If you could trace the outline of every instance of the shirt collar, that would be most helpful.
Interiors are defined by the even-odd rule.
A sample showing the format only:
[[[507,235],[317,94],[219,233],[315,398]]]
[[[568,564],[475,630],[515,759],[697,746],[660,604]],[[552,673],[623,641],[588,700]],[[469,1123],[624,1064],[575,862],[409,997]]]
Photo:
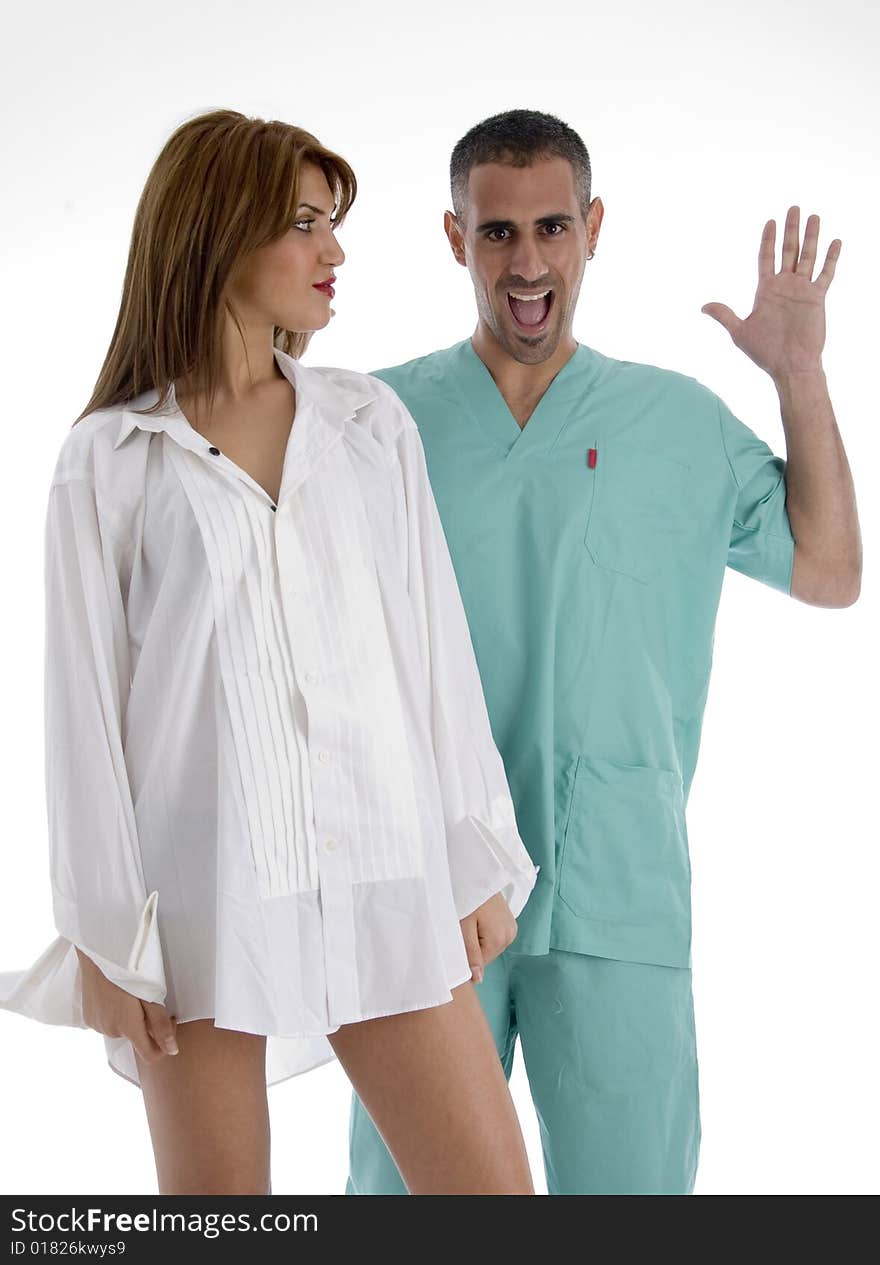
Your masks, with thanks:
[[[365,380],[367,375],[351,383],[342,382],[331,376],[337,371],[306,366],[279,348],[274,348],[275,360],[285,377],[294,385],[297,395],[297,413],[302,405],[314,405],[313,414],[320,421],[342,431],[346,421],[350,420],[358,409],[377,398],[379,392]],[[148,432],[170,431],[179,439],[197,438],[199,443],[204,444],[204,437],[191,426],[180,410],[172,383],[168,404],[162,412],[149,415],[136,411],[135,407],[148,408],[159,400],[159,391],[154,389],[132,400],[123,410],[113,449],[119,448],[135,428]]]
[[[451,376],[462,406],[507,461],[541,451],[549,453],[572,418],[583,414],[586,395],[592,387],[600,365],[599,356],[584,344],[579,344],[548,385],[526,423],[521,427],[511,411],[487,366],[476,351],[469,337],[450,348]]]

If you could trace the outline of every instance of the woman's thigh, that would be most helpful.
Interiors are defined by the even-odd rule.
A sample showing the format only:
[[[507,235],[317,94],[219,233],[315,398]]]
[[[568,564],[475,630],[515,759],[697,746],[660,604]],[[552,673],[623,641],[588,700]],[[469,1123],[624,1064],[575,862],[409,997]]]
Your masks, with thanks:
[[[492,1034],[471,981],[454,988],[451,1003],[346,1025],[327,1037],[354,1087],[384,1139],[411,1194],[446,1193],[534,1193],[522,1135]]]
[[[215,1027],[212,1018],[177,1024],[176,1033],[179,1053],[148,1064],[138,1058],[138,1066],[155,1157],[160,1194],[270,1194],[270,1130],[265,1078],[266,1037]]]

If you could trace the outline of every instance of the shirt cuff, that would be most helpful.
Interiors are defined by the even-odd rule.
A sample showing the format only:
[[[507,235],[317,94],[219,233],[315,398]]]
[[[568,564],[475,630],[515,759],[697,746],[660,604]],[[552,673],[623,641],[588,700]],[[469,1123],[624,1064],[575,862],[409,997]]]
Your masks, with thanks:
[[[533,865],[515,827],[510,825],[491,827],[474,815],[468,815],[447,832],[447,850],[454,902],[459,919],[465,918],[497,892],[501,892],[514,917],[518,917],[536,881],[540,867]]]
[[[0,973],[0,1008],[49,1024],[84,1028],[81,999],[82,990],[80,964],[76,951],[77,947],[97,965],[108,978],[142,1000],[162,1003],[167,993],[156,914],[158,892],[152,892],[147,900],[139,919],[127,965],[122,968],[63,934],[57,936],[32,966],[22,971]],[[56,893],[56,907],[63,913],[62,898]],[[76,925],[71,906],[71,928]]]
[[[146,1002],[163,1003],[167,990],[162,952],[159,938],[157,914],[158,891],[153,891],[147,899],[138,922],[127,963],[124,967],[105,958],[86,945],[72,941],[81,952],[94,962],[108,979],[129,993]]]

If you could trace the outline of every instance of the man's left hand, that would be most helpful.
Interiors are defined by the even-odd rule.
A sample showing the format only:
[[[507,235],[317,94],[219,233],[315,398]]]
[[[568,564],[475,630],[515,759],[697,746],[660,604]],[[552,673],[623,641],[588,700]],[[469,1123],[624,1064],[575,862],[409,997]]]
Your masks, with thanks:
[[[745,320],[740,320],[727,305],[715,302],[705,304],[701,310],[724,325],[736,345],[776,380],[788,374],[822,370],[821,356],[825,340],[825,294],[832,280],[841,246],[840,238],[831,241],[821,273],[811,281],[815,261],[820,217],[814,214],[808,218],[802,247],[799,254],[799,206],[791,206],[786,217],[780,272],[775,271],[776,220],[769,220],[764,227],[759,251],[758,284],[752,311]]]

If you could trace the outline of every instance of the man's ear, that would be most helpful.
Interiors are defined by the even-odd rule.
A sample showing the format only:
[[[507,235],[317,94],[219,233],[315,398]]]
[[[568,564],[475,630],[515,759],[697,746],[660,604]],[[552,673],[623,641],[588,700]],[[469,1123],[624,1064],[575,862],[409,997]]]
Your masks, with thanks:
[[[463,234],[458,220],[454,213],[447,210],[444,214],[444,228],[456,261],[463,266],[467,267],[464,245]]]
[[[596,243],[604,214],[604,205],[600,197],[597,196],[592,199],[588,212],[586,225],[588,238],[591,242],[591,245],[594,249]]]

